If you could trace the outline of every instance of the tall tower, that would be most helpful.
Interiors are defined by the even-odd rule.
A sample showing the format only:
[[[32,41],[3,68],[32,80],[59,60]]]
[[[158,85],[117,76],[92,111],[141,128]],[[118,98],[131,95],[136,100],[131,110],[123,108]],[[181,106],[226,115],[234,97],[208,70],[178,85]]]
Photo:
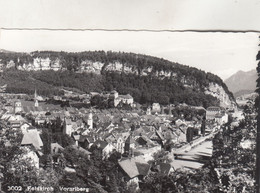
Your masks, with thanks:
[[[39,107],[39,103],[38,102],[36,89],[35,88],[34,99],[34,105],[35,107]]]
[[[21,101],[16,101],[14,104],[14,113],[17,113],[22,111],[22,106]]]
[[[147,115],[151,115],[151,109],[152,108],[148,107],[146,113]]]
[[[90,112],[88,118],[87,123],[90,129],[93,129],[93,116],[92,112]]]
[[[72,125],[71,120],[64,117],[63,128],[63,133],[68,135],[71,136],[72,132]]]

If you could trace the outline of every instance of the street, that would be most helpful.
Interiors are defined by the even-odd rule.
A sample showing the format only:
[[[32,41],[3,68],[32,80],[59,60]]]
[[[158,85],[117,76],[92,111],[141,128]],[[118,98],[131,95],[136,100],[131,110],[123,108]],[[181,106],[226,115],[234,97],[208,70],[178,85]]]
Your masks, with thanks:
[[[196,169],[202,167],[207,160],[209,160],[212,155],[212,141],[206,141],[201,144],[191,149],[190,151],[180,152],[177,154],[175,154],[175,159],[172,160],[171,164],[174,168],[175,169],[183,168],[190,169]]]

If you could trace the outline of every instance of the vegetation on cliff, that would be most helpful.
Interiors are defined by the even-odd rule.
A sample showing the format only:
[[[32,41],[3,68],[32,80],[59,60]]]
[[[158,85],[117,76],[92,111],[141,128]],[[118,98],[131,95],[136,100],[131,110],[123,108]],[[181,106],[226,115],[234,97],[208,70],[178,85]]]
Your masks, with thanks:
[[[20,66],[32,63],[35,58],[49,58],[51,62],[58,61],[62,68],[67,70],[54,71],[50,70],[46,71],[26,72],[16,72],[15,70],[5,69],[1,78],[3,83],[8,83],[7,91],[13,92],[32,93],[33,88],[30,87],[31,83],[39,89],[39,93],[44,95],[57,94],[55,87],[72,87],[87,92],[95,91],[99,92],[104,90],[109,91],[115,89],[120,93],[124,94],[128,93],[132,95],[136,101],[142,104],[147,103],[158,102],[162,104],[177,103],[186,103],[192,105],[202,105],[206,107],[210,105],[218,105],[218,100],[210,95],[203,94],[205,90],[209,85],[209,83],[215,83],[222,86],[232,100],[233,96],[221,79],[217,76],[194,68],[165,60],[160,58],[138,54],[130,53],[97,51],[89,52],[72,53],[44,51],[37,51],[29,54],[23,53],[0,53],[0,63],[7,66],[12,60],[16,69]],[[84,61],[99,62],[103,64],[100,74],[88,72],[79,73],[79,69]],[[117,63],[126,65],[132,69],[132,73],[120,72],[106,69],[107,65]],[[146,76],[142,76],[141,72],[148,69],[150,69]],[[160,72],[165,73],[163,76],[159,75]]]

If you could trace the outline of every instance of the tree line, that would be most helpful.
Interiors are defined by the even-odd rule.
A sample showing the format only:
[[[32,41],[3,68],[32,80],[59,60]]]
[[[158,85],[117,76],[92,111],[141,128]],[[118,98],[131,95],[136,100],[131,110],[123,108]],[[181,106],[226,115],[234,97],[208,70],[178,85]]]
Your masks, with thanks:
[[[96,51],[74,52],[64,52],[42,51],[36,51],[31,53],[18,53],[14,52],[8,53],[0,53],[0,63],[6,64],[12,60],[15,64],[17,68],[20,65],[25,64],[32,63],[34,58],[50,58],[51,62],[59,61],[63,67],[71,71],[76,71],[80,66],[82,62],[87,60],[94,62],[100,62],[104,64],[103,69],[110,63],[118,62],[124,64],[128,64],[132,66],[140,72],[146,68],[152,67],[152,73],[156,71],[172,72],[177,74],[177,80],[179,80],[185,76],[185,81],[192,85],[193,87],[200,86],[206,87],[211,82],[217,83],[224,88],[225,92],[227,92],[232,99],[234,95],[228,90],[227,86],[223,83],[222,79],[215,75],[211,73],[207,73],[201,70],[174,62],[169,61],[164,59],[146,55],[140,54],[120,52],[104,51]]]
[[[30,72],[9,69],[3,72],[0,78],[2,83],[7,85],[6,92],[17,93],[33,94],[36,88],[38,94],[45,96],[62,95],[64,92],[59,88],[63,87],[74,88],[87,93],[94,92],[99,92],[116,90],[121,94],[128,94],[132,95],[135,101],[141,104],[150,104],[154,102],[157,102],[164,105],[171,104],[185,103],[191,105],[208,107],[208,106],[220,104],[214,96],[204,94],[203,89],[194,89],[189,87],[185,87],[182,83],[176,81],[170,78],[160,79],[156,77],[143,76],[139,76],[135,74],[121,74],[114,72],[108,72],[101,75],[90,73],[78,73],[71,71],[52,71],[54,70]]]

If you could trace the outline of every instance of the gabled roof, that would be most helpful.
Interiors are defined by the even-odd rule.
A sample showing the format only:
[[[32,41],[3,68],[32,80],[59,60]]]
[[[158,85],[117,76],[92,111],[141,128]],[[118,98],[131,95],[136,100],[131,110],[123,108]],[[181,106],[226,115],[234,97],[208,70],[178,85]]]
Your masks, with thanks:
[[[26,113],[38,111],[47,111],[47,109],[41,106],[37,107],[33,106],[24,106],[23,109]]]
[[[144,159],[136,157],[128,159],[119,162],[119,165],[123,170],[129,177],[129,178],[133,178],[144,174],[148,172],[147,170],[148,166],[145,164],[147,164]],[[139,164],[136,164],[137,163]]]
[[[23,138],[21,144],[22,145],[33,145],[36,149],[40,149],[43,145],[43,143],[40,137],[39,132],[35,129],[31,129],[33,130],[29,130],[26,132],[24,132]]]
[[[207,108],[207,111],[220,111],[220,107],[215,106],[211,106]]]
[[[4,114],[1,116],[2,121],[3,120],[8,120],[12,114],[6,114],[8,113]]]
[[[137,170],[138,168],[139,175],[146,176],[148,173],[150,169],[150,165],[146,163],[144,163],[136,162]]]
[[[92,153],[81,147],[76,145],[72,145],[71,147],[77,150],[78,150],[83,153],[87,155],[93,154]]]
[[[51,143],[51,150],[58,149],[59,149],[63,150],[64,148],[62,146],[57,143]]]
[[[80,135],[73,135],[74,140],[79,141],[80,137]]]
[[[30,123],[26,122],[25,122],[21,124],[21,126],[25,125],[32,126]]]
[[[119,95],[118,98],[127,99],[133,99],[133,97],[129,94],[125,95]]]
[[[161,132],[160,131],[156,131],[156,133],[162,141],[163,139],[164,141],[164,138]]]
[[[90,135],[80,135],[79,140],[79,142],[84,142],[86,139],[88,142],[89,143],[94,143],[95,139],[94,140],[94,136]]]
[[[103,149],[109,144],[105,141],[97,140],[98,141],[94,142],[93,146],[96,146],[102,149]]]
[[[115,137],[118,139],[120,137],[124,140],[125,140],[129,137],[130,133],[128,132],[124,132],[120,133],[114,133]]]
[[[105,141],[109,143],[113,143],[117,141],[116,137],[112,134],[111,134],[105,138]]]
[[[95,142],[94,136],[87,136],[87,139],[89,143],[94,143],[94,140]]]
[[[20,115],[13,115],[9,117],[8,120],[9,122],[14,121],[21,121],[26,122],[26,120]]]

